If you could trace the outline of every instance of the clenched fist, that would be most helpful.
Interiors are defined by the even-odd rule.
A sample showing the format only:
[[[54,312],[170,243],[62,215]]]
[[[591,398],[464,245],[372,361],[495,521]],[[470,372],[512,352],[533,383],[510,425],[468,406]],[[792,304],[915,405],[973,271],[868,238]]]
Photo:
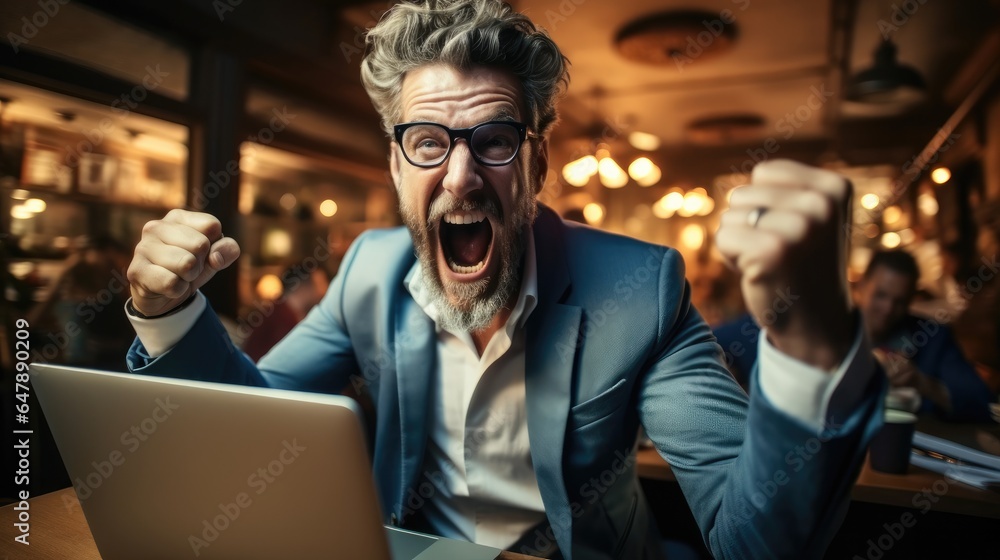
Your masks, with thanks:
[[[774,160],[758,164],[753,170],[750,184],[735,190],[730,198],[730,209],[722,216],[717,238],[718,249],[741,271],[741,289],[750,312],[767,331],[769,339],[779,350],[792,357],[824,369],[834,368],[846,358],[857,327],[851,310],[846,275],[851,193],[851,184],[837,173],[785,160]]]
[[[132,304],[136,311],[146,316],[157,316],[167,313],[183,302],[217,273],[232,264],[240,255],[239,246],[233,238],[223,237],[221,223],[210,214],[175,209],[170,211],[163,219],[150,221],[143,227],[141,240],[136,247],[134,256],[127,272],[132,299]]]

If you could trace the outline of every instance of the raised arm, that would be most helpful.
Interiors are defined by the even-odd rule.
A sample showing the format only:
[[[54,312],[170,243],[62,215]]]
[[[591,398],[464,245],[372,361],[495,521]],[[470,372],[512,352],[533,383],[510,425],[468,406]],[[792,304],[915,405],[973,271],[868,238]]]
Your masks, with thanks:
[[[760,354],[749,405],[725,374],[709,330],[685,297],[677,303],[661,300],[661,315],[674,318],[673,326],[662,341],[661,352],[644,383],[641,404],[642,424],[662,455],[669,461],[710,549],[717,558],[820,558],[845,514],[850,490],[862,462],[868,441],[879,425],[885,376],[877,370],[855,312],[850,308],[845,278],[850,184],[833,173],[785,161],[773,161],[756,167],[750,185],[735,192],[717,237],[719,248],[741,270],[743,296],[761,329]],[[683,268],[664,262],[669,284],[683,283]],[[668,402],[682,402],[684,406],[666,407]]]
[[[256,365],[236,347],[199,289],[218,271],[230,265],[239,255],[239,247],[233,239],[223,237],[218,220],[207,214],[173,210],[162,220],[147,223],[129,271],[133,297],[126,308],[138,336],[127,356],[128,369],[137,373],[308,391],[339,392],[356,368],[351,345],[342,316],[342,296],[346,276],[359,242],[351,246],[341,269],[324,298],[294,330]]]

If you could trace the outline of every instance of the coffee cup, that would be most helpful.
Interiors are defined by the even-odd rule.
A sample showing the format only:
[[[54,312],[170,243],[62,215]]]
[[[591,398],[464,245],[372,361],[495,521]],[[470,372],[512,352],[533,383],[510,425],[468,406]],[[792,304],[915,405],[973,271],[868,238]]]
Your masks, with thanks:
[[[870,445],[870,462],[872,469],[882,472],[896,474],[904,474],[909,467],[913,435],[915,431],[917,417],[913,413],[901,410],[885,409],[884,424],[875,436]]]
[[[918,411],[921,405],[921,397],[918,391],[911,387],[894,387],[888,390],[885,401],[885,407],[888,409],[899,410],[914,413]]]

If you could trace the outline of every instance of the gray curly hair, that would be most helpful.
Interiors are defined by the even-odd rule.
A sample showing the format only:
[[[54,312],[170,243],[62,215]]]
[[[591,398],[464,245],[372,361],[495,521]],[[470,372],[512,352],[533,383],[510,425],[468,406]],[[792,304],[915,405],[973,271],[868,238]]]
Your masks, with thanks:
[[[401,119],[400,94],[402,82],[407,72],[427,64],[444,63],[463,70],[477,65],[508,70],[519,79],[526,109],[530,118],[529,125],[542,137],[556,121],[556,100],[568,84],[567,60],[546,32],[501,0],[428,0],[420,3],[402,2],[392,7],[366,35],[366,53],[361,64],[362,82],[374,106],[381,116],[383,129],[391,135],[392,126]]]

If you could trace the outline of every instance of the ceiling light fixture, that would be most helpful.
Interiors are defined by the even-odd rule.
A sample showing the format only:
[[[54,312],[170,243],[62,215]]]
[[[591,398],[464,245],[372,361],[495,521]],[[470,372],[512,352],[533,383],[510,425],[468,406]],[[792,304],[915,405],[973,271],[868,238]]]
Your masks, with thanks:
[[[920,73],[911,66],[900,64],[897,60],[897,46],[889,39],[885,39],[874,52],[874,65],[854,75],[850,82],[846,98],[852,101],[874,104],[914,104],[922,100],[926,93],[926,85]]]
[[[675,187],[653,204],[652,211],[657,218],[667,219],[675,215],[686,218],[697,216],[707,216],[715,210],[715,202],[703,187],[697,187],[685,193],[683,189]]]
[[[751,142],[763,136],[765,131],[766,120],[762,115],[751,113],[733,113],[733,114],[709,116],[694,120],[685,126],[685,132],[689,141],[695,145],[716,146],[742,142]]]
[[[649,187],[659,182],[662,176],[662,170],[648,158],[644,156],[638,157],[629,164],[627,172],[613,159],[606,144],[600,144],[594,155],[587,155],[567,163],[563,168],[562,173],[564,179],[568,184],[579,187],[585,186],[594,175],[598,176],[601,184],[610,189],[618,189],[627,185],[630,177],[639,185],[643,187]]]
[[[602,184],[608,188],[615,189],[624,187],[628,182],[629,178],[624,169],[613,160],[608,149],[604,148],[597,151],[596,156],[598,163],[598,175]]]
[[[662,176],[662,171],[648,157],[639,157],[630,164],[628,170],[628,175],[642,187],[648,187],[658,183]]]
[[[621,55],[631,61],[647,64],[674,67],[682,71],[686,65],[721,54],[731,49],[738,36],[737,25],[731,11],[714,12],[705,10],[675,10],[644,15],[628,23],[615,36],[615,45]]]
[[[588,134],[595,151],[593,155],[585,155],[568,163],[563,167],[562,174],[568,184],[579,187],[586,186],[594,175],[598,175],[601,184],[610,189],[617,189],[627,186],[630,176],[639,186],[647,187],[656,184],[662,176],[662,170],[646,156],[636,157],[628,166],[628,172],[612,158],[608,141],[618,137],[617,133],[609,137],[609,129],[601,115],[599,104],[604,93],[599,87],[592,92],[594,103],[594,123]],[[659,147],[660,139],[652,134],[633,130],[627,137],[630,144],[637,149],[652,151]]]
[[[644,151],[655,151],[660,147],[661,141],[659,137],[654,134],[640,131],[634,131],[628,134],[628,142],[636,149]]]

